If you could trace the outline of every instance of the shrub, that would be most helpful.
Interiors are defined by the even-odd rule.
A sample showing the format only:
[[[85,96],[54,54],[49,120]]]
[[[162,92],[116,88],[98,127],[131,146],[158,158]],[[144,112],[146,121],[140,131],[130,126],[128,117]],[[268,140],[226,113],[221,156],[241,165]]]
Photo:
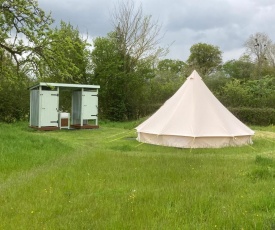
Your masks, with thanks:
[[[221,92],[217,95],[220,101],[226,106],[236,107],[245,105],[248,106],[252,106],[254,98],[252,93],[249,90],[249,88],[245,87],[241,81],[237,79],[233,79],[233,80],[226,83]]]
[[[21,120],[26,120],[28,119],[29,109],[29,92],[27,88],[29,86],[27,82],[16,82],[14,83],[2,83],[0,89],[0,121],[9,123]]]
[[[230,111],[239,119],[243,122],[248,124],[255,125],[265,126],[275,124],[275,109],[271,108],[253,108],[242,107],[238,108],[229,108]]]

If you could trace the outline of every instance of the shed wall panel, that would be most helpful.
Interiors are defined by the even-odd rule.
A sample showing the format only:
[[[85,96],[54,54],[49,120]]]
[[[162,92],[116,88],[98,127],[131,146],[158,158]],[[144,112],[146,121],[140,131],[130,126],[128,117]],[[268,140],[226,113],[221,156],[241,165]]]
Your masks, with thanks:
[[[97,94],[96,92],[92,92],[86,91],[87,92],[83,92],[82,97],[83,103],[82,101],[83,109],[83,119],[93,119],[94,116],[97,116],[98,112],[98,99]]]
[[[82,105],[81,107],[82,101],[82,92],[80,91],[74,91],[72,95],[72,124],[80,124],[81,122],[81,115]]]
[[[31,104],[30,109],[31,107],[30,116],[30,125],[33,126],[39,126],[39,90],[31,90],[30,94],[31,100]]]
[[[41,101],[41,107],[40,105],[41,113],[41,117],[40,123],[42,127],[45,126],[58,126],[58,105],[59,99],[58,92],[56,91],[49,91],[43,90],[40,95]]]

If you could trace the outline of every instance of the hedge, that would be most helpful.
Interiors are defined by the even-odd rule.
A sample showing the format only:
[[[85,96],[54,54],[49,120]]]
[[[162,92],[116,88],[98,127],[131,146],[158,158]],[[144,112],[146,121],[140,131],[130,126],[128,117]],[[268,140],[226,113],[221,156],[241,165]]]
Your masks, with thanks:
[[[244,123],[252,125],[258,125],[263,126],[274,125],[275,123],[275,109],[271,108],[253,108],[245,107],[242,107],[238,108],[229,108],[230,111],[240,120]]]
[[[275,125],[275,109],[271,108],[259,108],[245,107],[241,107],[235,108],[237,107],[228,107],[229,110],[240,120],[244,123],[248,125],[257,125],[262,126]],[[161,106],[161,104],[151,104],[146,110],[147,114],[151,115],[158,110]],[[145,116],[145,113],[141,115]]]

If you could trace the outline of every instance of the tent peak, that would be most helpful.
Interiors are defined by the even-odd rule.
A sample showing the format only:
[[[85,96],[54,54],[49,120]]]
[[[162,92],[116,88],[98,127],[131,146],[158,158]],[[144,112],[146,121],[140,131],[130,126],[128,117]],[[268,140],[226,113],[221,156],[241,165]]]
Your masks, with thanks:
[[[195,70],[193,70],[193,71],[189,77],[187,78],[192,79],[201,79],[201,78],[197,71]]]

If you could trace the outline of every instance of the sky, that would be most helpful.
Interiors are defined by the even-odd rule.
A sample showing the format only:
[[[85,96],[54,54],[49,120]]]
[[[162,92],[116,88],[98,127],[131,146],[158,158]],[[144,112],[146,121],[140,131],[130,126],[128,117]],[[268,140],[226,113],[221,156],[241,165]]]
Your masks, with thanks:
[[[163,35],[160,46],[165,47],[169,46],[169,52],[165,58],[186,61],[190,54],[190,49],[192,45],[199,43],[205,43],[219,47],[222,52],[223,62],[234,59],[239,59],[245,51],[244,44],[247,39],[252,35],[256,33],[265,33],[275,43],[275,0],[134,0],[136,8],[141,4],[144,15],[151,15],[153,21],[157,21],[161,28],[161,32]],[[81,33],[88,35],[90,40],[96,37],[103,37],[113,30],[111,19],[111,13],[119,1],[115,0],[38,0],[39,7],[43,9],[47,13],[51,12],[52,16],[59,26],[61,20],[76,26]]]

